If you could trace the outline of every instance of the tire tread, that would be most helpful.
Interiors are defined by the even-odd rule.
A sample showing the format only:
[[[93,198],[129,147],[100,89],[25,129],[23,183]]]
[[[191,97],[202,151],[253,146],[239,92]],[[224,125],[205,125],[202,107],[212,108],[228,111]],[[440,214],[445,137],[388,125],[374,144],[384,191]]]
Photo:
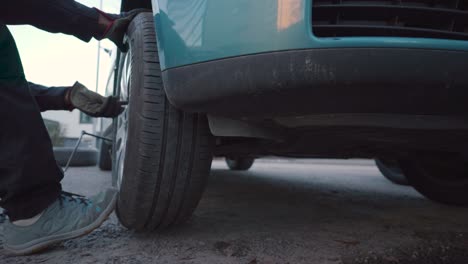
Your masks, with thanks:
[[[139,54],[130,58],[134,66],[137,60],[142,64],[142,68],[134,69],[144,77],[134,81],[139,82],[140,91],[131,90],[131,97],[138,98],[138,105],[131,110],[135,117],[130,122],[130,126],[138,139],[133,144],[126,144],[133,154],[132,160],[137,161],[133,168],[134,177],[124,178],[121,193],[117,208],[118,217],[125,226],[138,230],[149,230],[160,229],[185,222],[190,216],[198,203],[204,189],[211,162],[207,157],[211,155],[212,144],[206,119],[201,120],[200,114],[185,113],[174,108],[168,101],[163,88],[152,15],[148,13],[138,15],[131,23],[128,30],[130,43]],[[201,121],[206,124],[200,125]]]

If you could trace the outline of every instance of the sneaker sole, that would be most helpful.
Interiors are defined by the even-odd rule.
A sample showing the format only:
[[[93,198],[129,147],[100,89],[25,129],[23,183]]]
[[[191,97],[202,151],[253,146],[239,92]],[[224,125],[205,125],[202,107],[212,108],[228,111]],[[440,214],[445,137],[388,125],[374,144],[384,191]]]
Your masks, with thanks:
[[[19,246],[13,247],[4,245],[4,249],[8,252],[15,255],[28,255],[38,253],[43,251],[47,249],[51,246],[60,242],[84,236],[90,233],[99,227],[109,218],[110,214],[114,211],[117,199],[117,195],[114,196],[109,205],[103,212],[94,222],[87,226],[77,230],[71,232],[45,237],[31,241],[26,244]]]

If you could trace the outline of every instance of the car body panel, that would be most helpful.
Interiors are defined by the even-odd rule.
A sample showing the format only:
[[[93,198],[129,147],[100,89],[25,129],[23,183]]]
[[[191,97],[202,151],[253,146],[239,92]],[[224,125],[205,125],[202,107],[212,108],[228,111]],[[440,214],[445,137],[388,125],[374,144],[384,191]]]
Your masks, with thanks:
[[[384,48],[335,48],[319,49],[315,48],[255,54],[183,66],[166,70],[162,74],[167,96],[173,105],[186,111],[199,112],[241,118],[247,117],[270,118],[288,116],[352,114],[362,113],[373,114],[380,114],[456,116],[466,116],[468,96],[468,75],[464,73],[468,67],[468,52],[430,49]],[[359,118],[354,118],[355,125],[359,125]],[[391,126],[398,125],[390,122]]]
[[[318,38],[313,35],[311,27],[312,6],[312,0],[193,0],[152,0],[162,69],[167,69],[197,63],[237,56],[277,51],[317,48],[404,48],[468,51],[468,41],[421,38],[379,37],[360,37]]]

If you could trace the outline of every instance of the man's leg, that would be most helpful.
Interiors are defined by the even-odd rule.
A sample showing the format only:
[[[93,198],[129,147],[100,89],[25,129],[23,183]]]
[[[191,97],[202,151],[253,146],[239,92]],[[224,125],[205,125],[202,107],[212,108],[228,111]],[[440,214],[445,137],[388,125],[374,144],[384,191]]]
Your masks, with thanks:
[[[8,252],[18,255],[32,254],[43,250],[56,243],[88,234],[102,224],[114,210],[117,194],[116,189],[108,189],[93,197],[87,198],[67,193],[61,191],[60,181],[63,175],[54,158],[50,139],[41,118],[39,110],[34,99],[29,93],[29,89],[25,80],[20,78],[19,80],[0,80],[0,119],[4,125],[0,131],[0,195],[2,199],[1,206],[6,209],[9,220],[4,225],[4,249]]]
[[[16,69],[15,72],[0,71],[0,119],[3,125],[0,131],[0,204],[8,213],[10,220],[28,218],[38,214],[57,199],[61,191],[60,181],[63,177],[63,173],[57,165],[53,154],[51,141],[41,117],[38,107],[29,91],[28,85],[23,75],[21,65],[14,41],[9,32],[4,25],[0,25],[0,64],[9,69]]]
[[[0,131],[0,188],[1,206],[6,210],[11,221],[33,217],[41,212],[57,198],[61,191],[60,181],[63,177],[63,173],[57,165],[53,154],[51,142],[38,108],[33,98],[30,94],[26,81],[21,79],[13,80],[0,80],[0,119],[4,125]]]
[[[60,182],[63,176],[61,169],[57,166],[53,154],[51,141],[42,120],[38,107],[25,79],[14,40],[5,25],[0,24],[0,119],[4,125],[0,128],[0,205],[6,209],[9,218],[4,227],[4,249],[15,254],[31,254],[42,250],[58,242],[87,234],[101,225],[114,209],[116,200],[116,190],[109,189],[89,199],[83,197],[62,192]]]

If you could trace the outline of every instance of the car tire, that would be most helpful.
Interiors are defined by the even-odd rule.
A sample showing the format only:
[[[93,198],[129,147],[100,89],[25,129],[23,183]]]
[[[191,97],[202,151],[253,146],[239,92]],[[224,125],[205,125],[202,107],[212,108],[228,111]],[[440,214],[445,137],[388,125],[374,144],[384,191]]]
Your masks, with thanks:
[[[442,155],[425,155],[423,154],[412,160],[400,161],[401,167],[409,182],[416,190],[426,197],[434,201],[451,205],[468,206],[468,163],[460,156],[454,156],[446,154]]]
[[[403,173],[397,161],[392,162],[386,160],[376,159],[375,162],[377,167],[383,176],[390,181],[395,184],[402,185],[409,185],[408,181],[406,177]]]
[[[112,169],[112,145],[110,142],[101,139],[100,142],[99,153],[98,166],[101,170],[106,171],[111,171]],[[112,125],[111,125],[104,131],[102,135],[107,138],[112,137]]]
[[[75,153],[69,165],[70,166],[95,166],[97,163],[97,159],[98,153],[97,149],[93,148],[78,148]],[[55,158],[57,162],[60,166],[66,166],[67,163],[75,147],[54,147],[53,149]]]
[[[249,158],[245,157],[239,158],[232,158],[226,157],[226,163],[230,170],[241,171],[249,170],[252,166],[255,160],[254,158]]]
[[[141,13],[131,22],[127,31],[129,51],[122,55],[119,68],[120,98],[129,102],[122,114],[115,120],[114,155],[114,183],[119,190],[116,213],[121,223],[126,227],[137,231],[161,229],[183,223],[191,216],[203,193],[210,170],[212,158],[213,140],[210,133],[206,116],[200,114],[183,112],[171,105],[166,96],[162,80],[152,13]]]

